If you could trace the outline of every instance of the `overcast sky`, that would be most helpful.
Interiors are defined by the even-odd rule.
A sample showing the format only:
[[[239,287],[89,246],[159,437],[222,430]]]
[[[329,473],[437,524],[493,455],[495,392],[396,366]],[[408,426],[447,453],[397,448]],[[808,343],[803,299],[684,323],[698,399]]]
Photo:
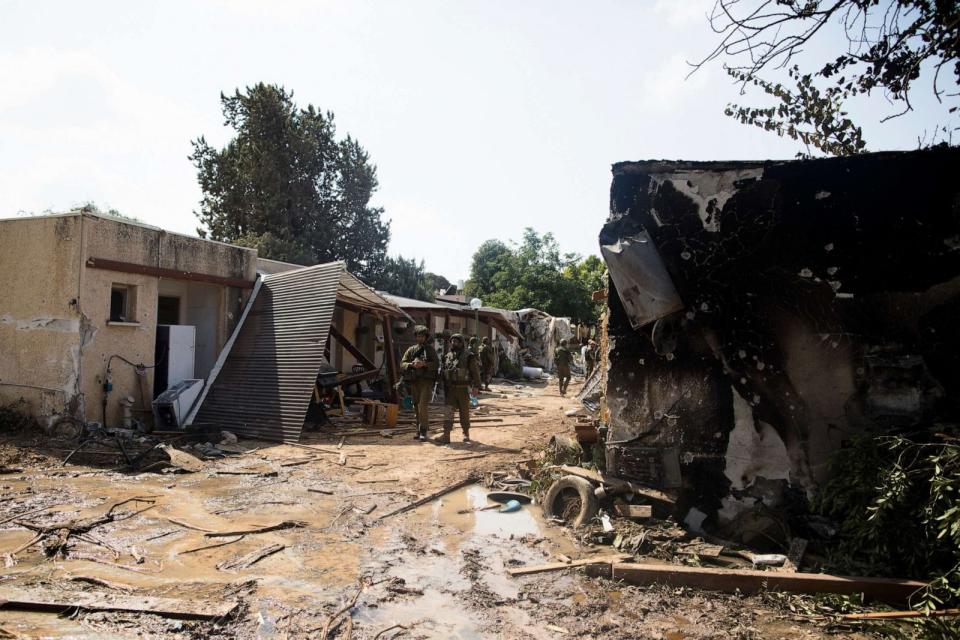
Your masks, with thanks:
[[[194,233],[200,192],[189,156],[191,140],[201,135],[221,146],[230,136],[222,124],[219,94],[262,81],[285,85],[299,102],[335,112],[340,135],[351,134],[367,148],[378,167],[381,188],[375,199],[392,221],[391,253],[424,259],[428,269],[454,280],[467,277],[472,252],[485,238],[518,239],[524,227],[554,232],[563,250],[597,254],[597,235],[607,213],[611,163],[624,160],[791,158],[798,150],[797,144],[736,123],[722,114],[724,104],[739,97],[718,63],[685,80],[687,61],[701,57],[716,42],[704,17],[713,0],[654,0],[577,2],[504,0],[467,1],[241,0],[137,2],[44,2],[0,0],[0,218],[26,211],[64,210],[89,200],[177,232]],[[855,114],[865,116],[865,134],[872,150],[916,148],[918,132],[932,128],[941,114],[930,99],[920,99],[916,113],[881,126],[875,123],[890,108],[878,101]]]

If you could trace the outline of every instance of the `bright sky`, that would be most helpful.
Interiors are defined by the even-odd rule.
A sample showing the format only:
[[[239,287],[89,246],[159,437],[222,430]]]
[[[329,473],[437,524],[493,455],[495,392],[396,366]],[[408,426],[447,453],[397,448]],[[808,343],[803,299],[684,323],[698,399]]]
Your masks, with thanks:
[[[244,0],[101,2],[0,0],[0,218],[23,211],[64,210],[88,200],[171,230],[194,234],[200,192],[189,156],[191,140],[201,135],[221,146],[230,136],[223,127],[218,94],[261,81],[285,85],[299,102],[335,112],[340,134],[351,133],[368,149],[378,167],[381,188],[375,199],[392,221],[391,253],[424,259],[428,269],[454,280],[467,277],[471,253],[485,239],[518,240],[525,226],[554,233],[564,251],[597,253],[597,234],[607,215],[611,163],[624,160],[791,158],[799,150],[797,144],[736,123],[722,114],[724,104],[739,97],[718,63],[686,80],[686,60],[699,59],[716,41],[704,17],[713,0],[581,1],[476,1]],[[864,130],[872,150],[916,148],[918,132],[933,128],[941,112],[926,98],[916,113],[880,127],[873,116]],[[875,102],[866,115],[882,115],[890,109]]]

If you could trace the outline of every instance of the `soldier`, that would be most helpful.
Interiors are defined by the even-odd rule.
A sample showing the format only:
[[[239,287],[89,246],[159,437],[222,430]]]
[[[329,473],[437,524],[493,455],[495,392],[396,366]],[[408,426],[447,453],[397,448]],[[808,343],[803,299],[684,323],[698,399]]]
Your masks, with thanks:
[[[479,341],[477,336],[472,336],[469,341],[469,348],[471,352],[475,355],[479,355]]]
[[[494,350],[490,343],[489,337],[483,337],[479,352],[479,359],[484,390],[490,391],[489,383],[495,374],[496,360]]]
[[[568,341],[564,339],[560,341],[560,346],[556,349],[554,358],[557,369],[557,373],[559,382],[559,390],[561,395],[565,395],[571,376],[570,366],[573,359],[572,355],[567,347]]]
[[[589,378],[595,368],[597,356],[598,356],[596,342],[591,339],[583,350],[583,355],[585,363],[586,373],[586,378]]]
[[[408,348],[401,359],[401,369],[404,381],[408,384],[413,400],[418,430],[415,438],[421,441],[426,441],[429,425],[429,405],[439,366],[439,361],[436,351],[430,343],[430,335],[427,327],[418,324],[414,331],[417,344]]]
[[[435,441],[441,444],[449,444],[453,423],[453,410],[458,409],[460,423],[463,433],[463,442],[470,443],[469,431],[470,423],[469,414],[470,402],[469,393],[471,386],[477,394],[480,386],[480,375],[476,357],[470,350],[465,348],[462,334],[453,334],[450,340],[450,350],[444,358],[442,368],[443,381],[445,386],[444,431],[443,436]]]

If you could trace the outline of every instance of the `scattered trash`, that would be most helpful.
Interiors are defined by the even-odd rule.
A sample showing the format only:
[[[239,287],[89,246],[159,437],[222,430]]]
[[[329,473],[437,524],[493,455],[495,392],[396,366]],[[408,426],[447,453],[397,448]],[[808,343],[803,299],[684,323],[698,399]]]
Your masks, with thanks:
[[[498,513],[510,513],[518,511],[521,509],[521,505],[519,501],[515,500],[510,500],[498,510]]]

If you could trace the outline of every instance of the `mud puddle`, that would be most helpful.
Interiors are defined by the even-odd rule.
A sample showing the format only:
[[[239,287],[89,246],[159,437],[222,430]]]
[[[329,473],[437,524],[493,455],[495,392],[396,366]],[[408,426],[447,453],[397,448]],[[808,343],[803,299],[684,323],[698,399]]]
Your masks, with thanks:
[[[487,489],[476,484],[426,506],[407,520],[402,530],[394,532],[384,547],[377,549],[363,571],[374,583],[354,613],[355,622],[376,628],[394,624],[413,625],[420,636],[468,639],[487,637],[502,623],[521,629],[529,624],[528,615],[520,609],[508,606],[523,600],[522,585],[505,572],[508,567],[547,562],[555,553],[575,553],[575,544],[559,528],[547,525],[542,518],[539,505],[524,505],[517,513],[475,510],[495,503],[487,500]]]

